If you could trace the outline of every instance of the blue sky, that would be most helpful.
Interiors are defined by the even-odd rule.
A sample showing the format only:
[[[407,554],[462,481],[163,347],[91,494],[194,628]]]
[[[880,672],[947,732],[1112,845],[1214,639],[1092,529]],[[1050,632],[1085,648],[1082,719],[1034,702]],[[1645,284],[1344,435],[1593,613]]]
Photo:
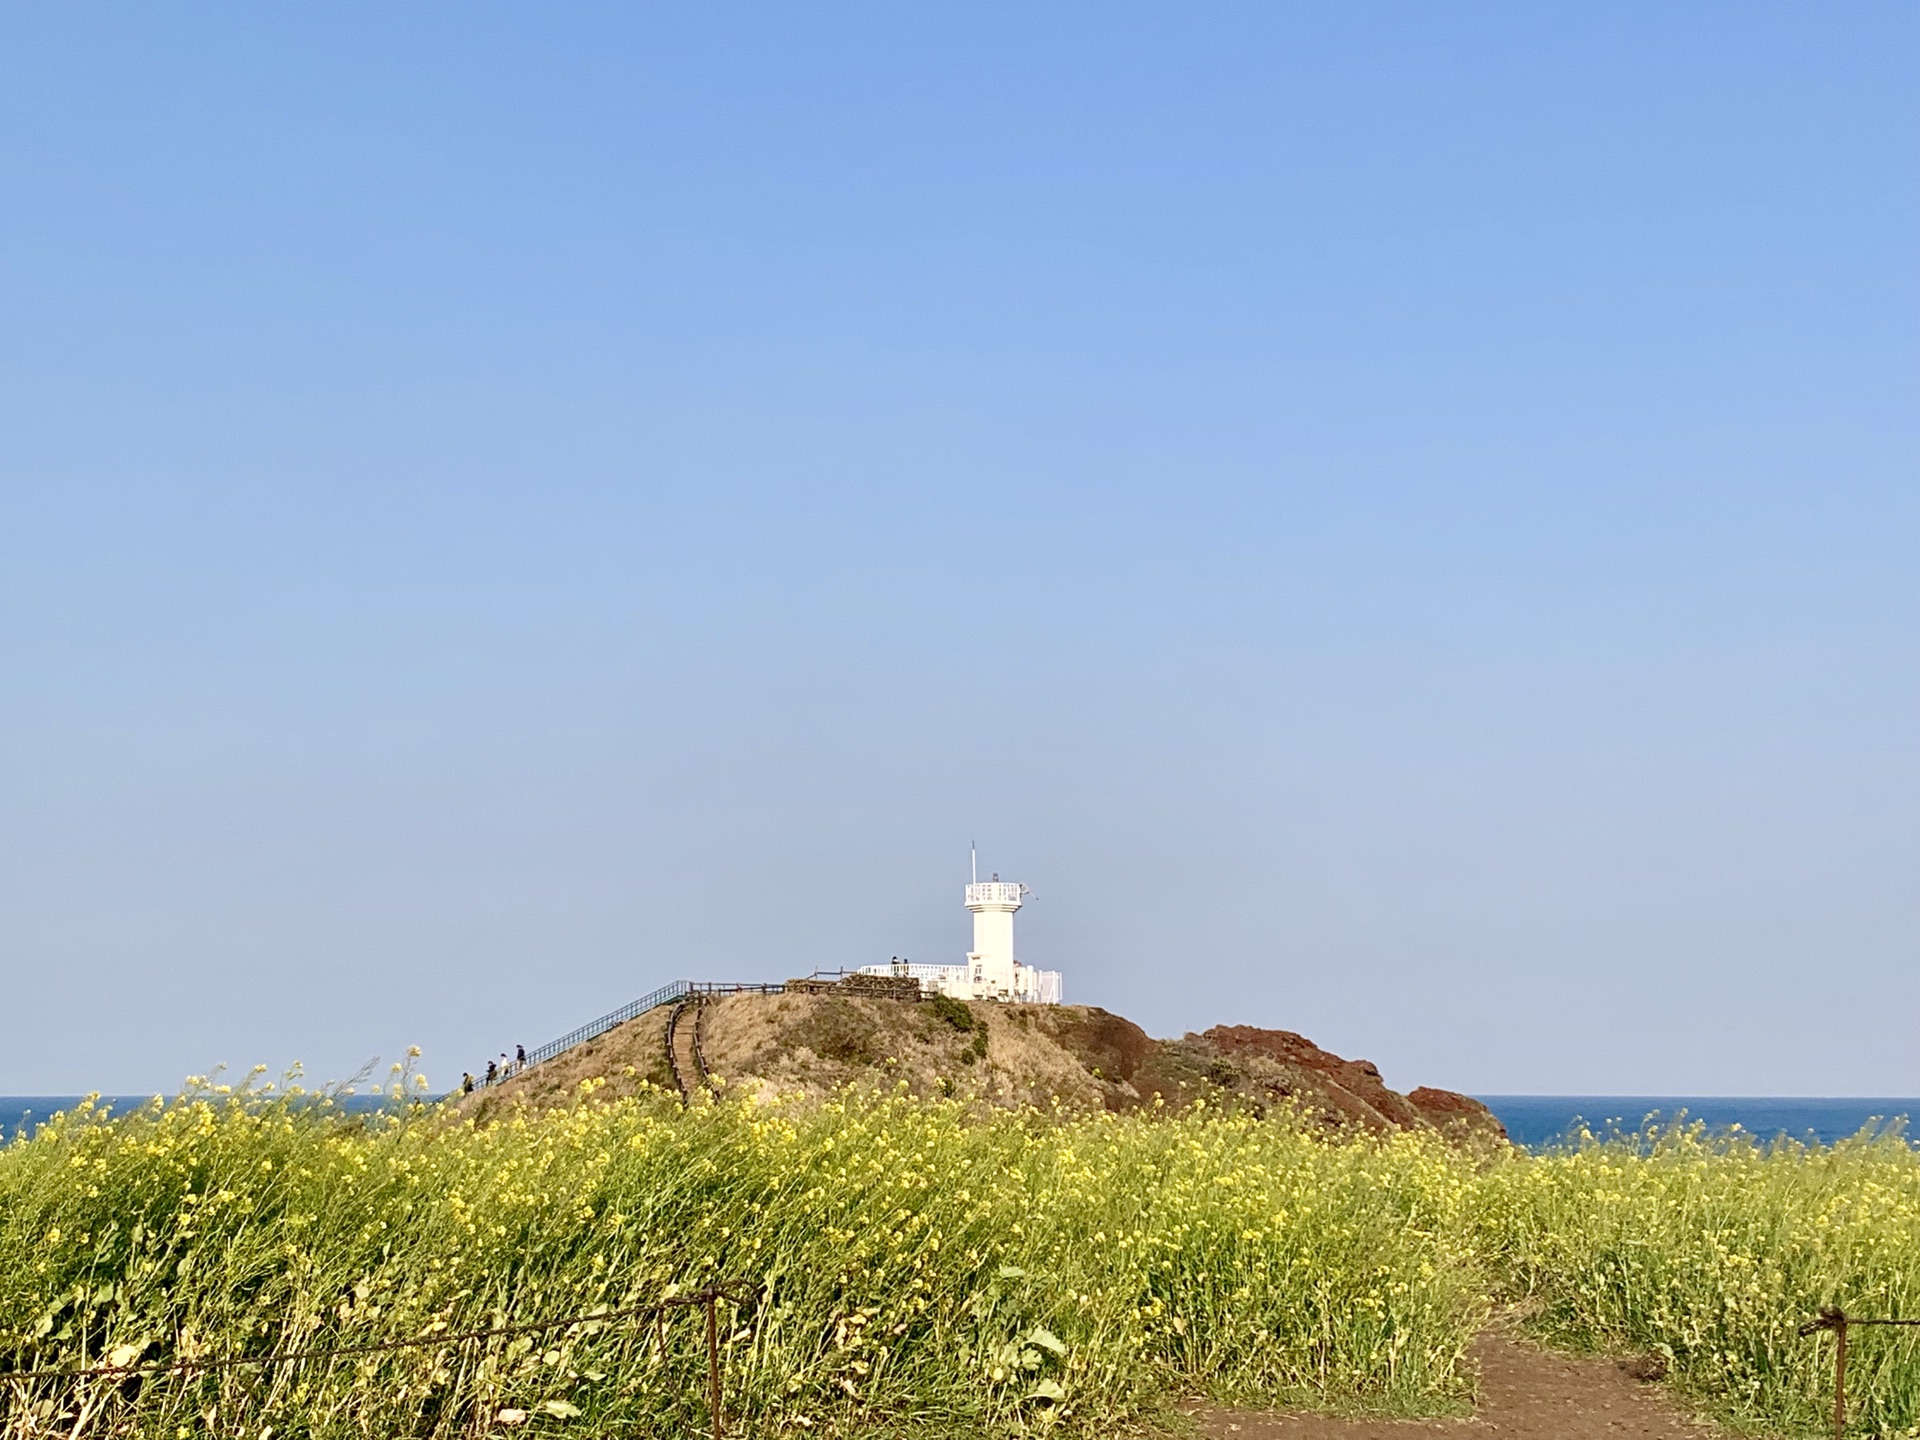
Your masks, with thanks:
[[[150,1090],[222,1061],[337,1075],[418,1042],[437,1081],[680,977],[759,979],[966,948],[965,847],[1036,892],[1020,923],[1024,957],[1066,971],[1068,991],[1167,1034],[1227,1021],[1289,1027],[1414,1083],[1496,1092],[1920,1094],[1920,155],[1920,18],[1910,6],[982,6],[58,8],[0,18],[0,1093]]]

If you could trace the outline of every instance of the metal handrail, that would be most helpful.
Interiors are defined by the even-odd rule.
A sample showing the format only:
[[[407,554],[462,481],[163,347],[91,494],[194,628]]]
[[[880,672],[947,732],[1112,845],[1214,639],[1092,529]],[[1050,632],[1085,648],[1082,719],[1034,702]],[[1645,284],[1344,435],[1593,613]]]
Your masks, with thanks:
[[[654,991],[560,1037],[529,1051],[526,1063],[528,1067],[552,1058],[661,1005],[689,994],[693,986],[687,981],[675,981]]]
[[[514,1063],[495,1077],[494,1084],[525,1073],[531,1067],[557,1056],[659,1006],[696,994],[704,996],[741,993],[781,994],[785,987],[779,984],[682,981],[668,984],[556,1039],[530,1050],[524,1063]],[[477,1087],[483,1088],[490,1082],[476,1081]]]

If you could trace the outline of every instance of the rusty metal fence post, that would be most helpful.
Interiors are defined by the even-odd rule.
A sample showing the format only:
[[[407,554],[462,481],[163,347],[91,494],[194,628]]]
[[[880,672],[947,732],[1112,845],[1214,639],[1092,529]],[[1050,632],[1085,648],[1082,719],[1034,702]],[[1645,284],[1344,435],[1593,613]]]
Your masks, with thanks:
[[[1846,1421],[1846,1376],[1848,1333],[1848,1321],[1844,1312],[1835,1309],[1833,1327],[1836,1339],[1835,1362],[1834,1421],[1836,1440],[1843,1440]]]
[[[1920,1319],[1878,1318],[1865,1319],[1849,1316],[1837,1306],[1822,1308],[1816,1319],[1800,1326],[1798,1332],[1803,1338],[1824,1330],[1831,1330],[1835,1336],[1835,1368],[1833,1414],[1834,1440],[1844,1440],[1847,1417],[1847,1379],[1849,1326],[1920,1326]]]
[[[721,1407],[720,1357],[717,1327],[717,1303],[719,1296],[717,1291],[710,1289],[704,1293],[709,1364],[709,1410],[713,1440],[723,1440],[723,1427]]]

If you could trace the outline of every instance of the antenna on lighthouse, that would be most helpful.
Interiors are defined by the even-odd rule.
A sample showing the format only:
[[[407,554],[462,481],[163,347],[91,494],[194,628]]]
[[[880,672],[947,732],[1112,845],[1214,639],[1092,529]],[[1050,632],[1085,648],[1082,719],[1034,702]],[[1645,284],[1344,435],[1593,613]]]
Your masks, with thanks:
[[[971,878],[973,883],[978,883],[977,868],[977,846],[974,842],[970,842],[970,852]]]

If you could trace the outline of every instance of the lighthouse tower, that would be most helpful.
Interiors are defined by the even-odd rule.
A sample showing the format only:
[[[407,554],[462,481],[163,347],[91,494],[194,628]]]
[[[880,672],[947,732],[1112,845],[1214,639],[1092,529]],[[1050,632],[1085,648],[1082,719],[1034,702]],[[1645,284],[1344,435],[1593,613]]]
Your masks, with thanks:
[[[1017,982],[1018,963],[1014,951],[1014,917],[1028,891],[1026,885],[1001,881],[996,873],[988,882],[973,882],[966,887],[966,906],[973,916],[973,949],[966,956],[973,990],[982,996],[1003,996],[1011,998],[1020,987]]]
[[[965,1000],[1003,1000],[1016,1002],[1058,1004],[1062,998],[1062,973],[1035,969],[1017,960],[1014,943],[1014,916],[1030,892],[1025,885],[1002,880],[996,873],[986,882],[979,882],[976,863],[971,882],[965,888],[965,903],[973,918],[973,945],[963,964],[939,965],[895,961],[890,965],[860,966],[861,973],[917,979],[925,992],[934,992]]]

